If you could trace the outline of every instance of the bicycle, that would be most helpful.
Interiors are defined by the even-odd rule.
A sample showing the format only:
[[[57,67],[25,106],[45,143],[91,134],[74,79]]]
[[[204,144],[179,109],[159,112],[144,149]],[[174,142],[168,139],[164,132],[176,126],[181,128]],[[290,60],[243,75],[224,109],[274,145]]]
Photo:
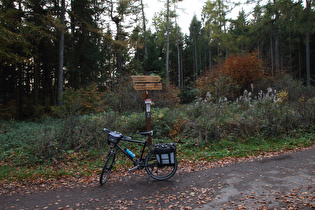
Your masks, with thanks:
[[[117,132],[109,130],[105,128],[103,130],[108,133],[108,144],[110,144],[110,150],[108,154],[102,171],[100,177],[100,184],[103,185],[108,178],[114,165],[115,161],[116,154],[119,150],[130,159],[134,163],[134,167],[128,170],[130,172],[136,169],[140,170],[144,168],[149,176],[148,179],[151,177],[157,180],[166,180],[172,177],[176,173],[177,167],[177,163],[175,151],[173,152],[169,149],[170,152],[167,155],[168,159],[165,161],[161,155],[162,154],[156,154],[157,148],[167,147],[166,144],[155,144],[154,148],[148,145],[148,136],[153,135],[153,131],[146,132],[142,132],[139,134],[146,136],[146,141],[141,141],[133,140],[131,137],[125,136]],[[140,144],[142,144],[142,151],[139,159],[134,159],[135,155],[132,153],[127,153],[131,151],[122,149],[122,147],[118,144],[122,141],[125,141]],[[149,150],[149,152],[144,159],[144,153],[147,146]],[[169,144],[168,148],[171,148],[173,144]]]

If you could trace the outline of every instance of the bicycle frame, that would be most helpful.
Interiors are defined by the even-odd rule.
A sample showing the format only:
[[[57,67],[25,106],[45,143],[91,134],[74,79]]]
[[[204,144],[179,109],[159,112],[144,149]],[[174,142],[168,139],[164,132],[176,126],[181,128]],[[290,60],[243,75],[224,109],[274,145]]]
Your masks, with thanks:
[[[144,154],[145,149],[147,146],[149,150],[152,151],[151,147],[148,145],[147,140],[145,141],[139,141],[131,139],[123,139],[120,141],[126,141],[139,144],[143,144],[142,149],[141,155],[139,159],[139,160],[143,160],[145,159]],[[119,144],[119,143],[113,145],[112,146],[116,153],[117,152],[117,148],[133,162],[136,167],[138,164],[139,166],[143,167],[143,165],[139,165],[139,164],[141,164],[136,160],[138,159],[131,158],[128,154]]]

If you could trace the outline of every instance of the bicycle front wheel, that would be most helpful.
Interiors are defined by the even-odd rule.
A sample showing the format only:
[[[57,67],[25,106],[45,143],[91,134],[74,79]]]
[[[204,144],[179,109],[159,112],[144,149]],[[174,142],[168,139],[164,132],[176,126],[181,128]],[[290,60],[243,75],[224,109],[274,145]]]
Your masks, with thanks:
[[[177,169],[177,160],[175,160],[175,165],[165,166],[160,165],[157,159],[155,154],[152,152],[151,152],[146,156],[145,163],[145,168],[148,174],[153,178],[157,180],[166,180],[172,177],[175,173]]]
[[[115,153],[110,152],[110,153],[107,158],[104,166],[100,176],[100,184],[103,185],[106,181],[110,174],[114,164],[115,158]]]

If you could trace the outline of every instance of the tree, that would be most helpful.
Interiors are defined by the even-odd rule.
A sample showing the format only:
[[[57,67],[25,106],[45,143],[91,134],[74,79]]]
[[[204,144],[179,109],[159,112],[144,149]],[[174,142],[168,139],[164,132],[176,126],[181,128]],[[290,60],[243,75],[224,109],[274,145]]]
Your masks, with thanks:
[[[120,81],[120,77],[123,73],[123,53],[126,49],[127,45],[126,38],[127,34],[128,33],[124,32],[122,23],[130,16],[136,16],[140,11],[141,7],[137,3],[139,2],[136,0],[119,0],[115,2],[112,0],[110,2],[109,9],[110,7],[109,12],[111,20],[112,21],[113,21],[116,27],[116,34],[114,46],[115,46],[116,58],[116,63],[118,80]]]
[[[169,4],[170,0],[167,0],[167,31],[166,29],[167,34],[166,47],[166,78],[168,82],[169,80],[169,19],[170,13],[169,9],[170,11],[169,6],[170,8]]]
[[[101,56],[100,50],[102,35],[97,21],[100,15],[103,11],[102,5],[96,1],[86,0],[77,1],[73,0],[71,2],[71,11],[69,12],[70,18],[70,34],[66,37],[67,41],[66,50],[67,63],[66,64],[68,69],[65,76],[68,81],[68,85],[76,89],[86,86],[93,82],[97,82],[101,71],[102,71],[100,64]]]
[[[166,78],[169,82],[170,77],[169,79],[169,59],[170,37],[170,14],[171,16],[170,11],[170,0],[167,0],[166,7],[167,5],[167,10],[166,17],[167,21],[166,23],[167,27],[166,34],[167,32],[166,49]],[[183,0],[181,0],[172,0],[172,3],[176,4],[174,3],[181,1]],[[175,9],[175,14],[173,16],[177,17],[176,16],[176,11]]]
[[[179,37],[180,36],[180,32],[179,28],[177,24],[177,20],[175,16],[175,30],[176,40],[177,52],[178,74],[178,88],[181,90],[183,87],[183,72],[181,58],[182,43]],[[176,5],[174,9],[175,11],[175,15],[176,13]]]
[[[196,15],[194,15],[189,28],[190,33],[190,37],[193,43],[194,47],[194,62],[193,68],[194,76],[194,80],[196,80],[199,72],[198,71],[198,55],[197,50],[198,46],[198,41],[201,31],[201,22],[197,20],[197,19]]]
[[[236,20],[231,20],[230,30],[229,32],[232,36],[232,46],[230,47],[230,51],[233,53],[237,53],[247,51],[249,47],[249,24],[247,20],[247,17],[244,10],[242,9],[239,13],[239,14]]]
[[[154,40],[154,45],[149,45],[158,49],[153,50],[161,50],[159,56],[154,58],[155,62],[159,63],[161,61],[157,61],[157,59],[162,59],[164,63],[164,68],[159,70],[161,75],[165,75],[164,77],[166,78],[166,71],[165,62],[167,59],[167,51],[169,51],[168,56],[169,56],[169,60],[167,65],[169,66],[168,79],[169,82],[176,84],[178,80],[178,47],[177,43],[182,43],[182,36],[179,31],[181,30],[174,23],[174,17],[176,17],[176,13],[174,10],[170,10],[169,27],[169,42],[167,42],[167,36],[164,34],[167,34],[167,17],[166,12],[162,11],[155,16],[153,20],[153,24],[156,32],[155,31],[156,40]],[[167,50],[167,43],[169,43],[169,50]],[[150,51],[149,47],[147,51]],[[152,62],[154,61],[148,59]]]
[[[306,18],[306,23],[307,23],[305,35],[306,41],[305,39],[306,51],[306,76],[307,86],[310,87],[310,53],[310,29],[310,13],[311,1],[313,0],[306,0],[306,6],[305,10]]]
[[[145,53],[144,58],[145,62],[148,56],[147,47],[147,38],[146,25],[146,21],[144,9],[143,0],[141,0],[141,6],[142,16],[143,26],[144,42],[144,52],[145,50],[144,55]]]
[[[208,38],[210,45],[214,45],[216,47],[217,51],[216,55],[222,56],[224,52],[226,55],[227,49],[225,48],[225,44],[224,39],[226,35],[226,29],[227,21],[226,16],[228,12],[228,6],[227,6],[225,1],[223,0],[217,0],[213,1],[213,2],[208,0],[202,10],[202,14],[203,20],[205,23],[205,29],[207,32]]]
[[[64,26],[64,28],[61,28],[60,30],[59,49],[59,61],[58,80],[58,91],[57,95],[58,101],[58,105],[60,106],[62,105],[62,101],[63,83],[63,75],[64,57],[64,45],[65,21],[65,0],[61,0],[60,20],[61,27],[62,26]]]

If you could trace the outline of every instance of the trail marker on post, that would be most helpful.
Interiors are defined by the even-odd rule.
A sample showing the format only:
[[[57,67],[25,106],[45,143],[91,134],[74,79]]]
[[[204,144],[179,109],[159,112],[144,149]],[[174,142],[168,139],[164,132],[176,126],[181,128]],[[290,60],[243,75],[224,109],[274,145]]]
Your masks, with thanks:
[[[132,87],[136,90],[141,90],[145,91],[145,94],[144,94],[146,110],[145,111],[146,127],[146,131],[150,131],[152,130],[151,125],[151,103],[152,103],[149,92],[151,90],[162,90],[162,83],[159,83],[161,80],[160,76],[148,76],[144,75],[146,76],[131,76],[134,83],[137,83]],[[150,135],[148,135],[148,144],[151,145],[152,143],[152,136]]]

